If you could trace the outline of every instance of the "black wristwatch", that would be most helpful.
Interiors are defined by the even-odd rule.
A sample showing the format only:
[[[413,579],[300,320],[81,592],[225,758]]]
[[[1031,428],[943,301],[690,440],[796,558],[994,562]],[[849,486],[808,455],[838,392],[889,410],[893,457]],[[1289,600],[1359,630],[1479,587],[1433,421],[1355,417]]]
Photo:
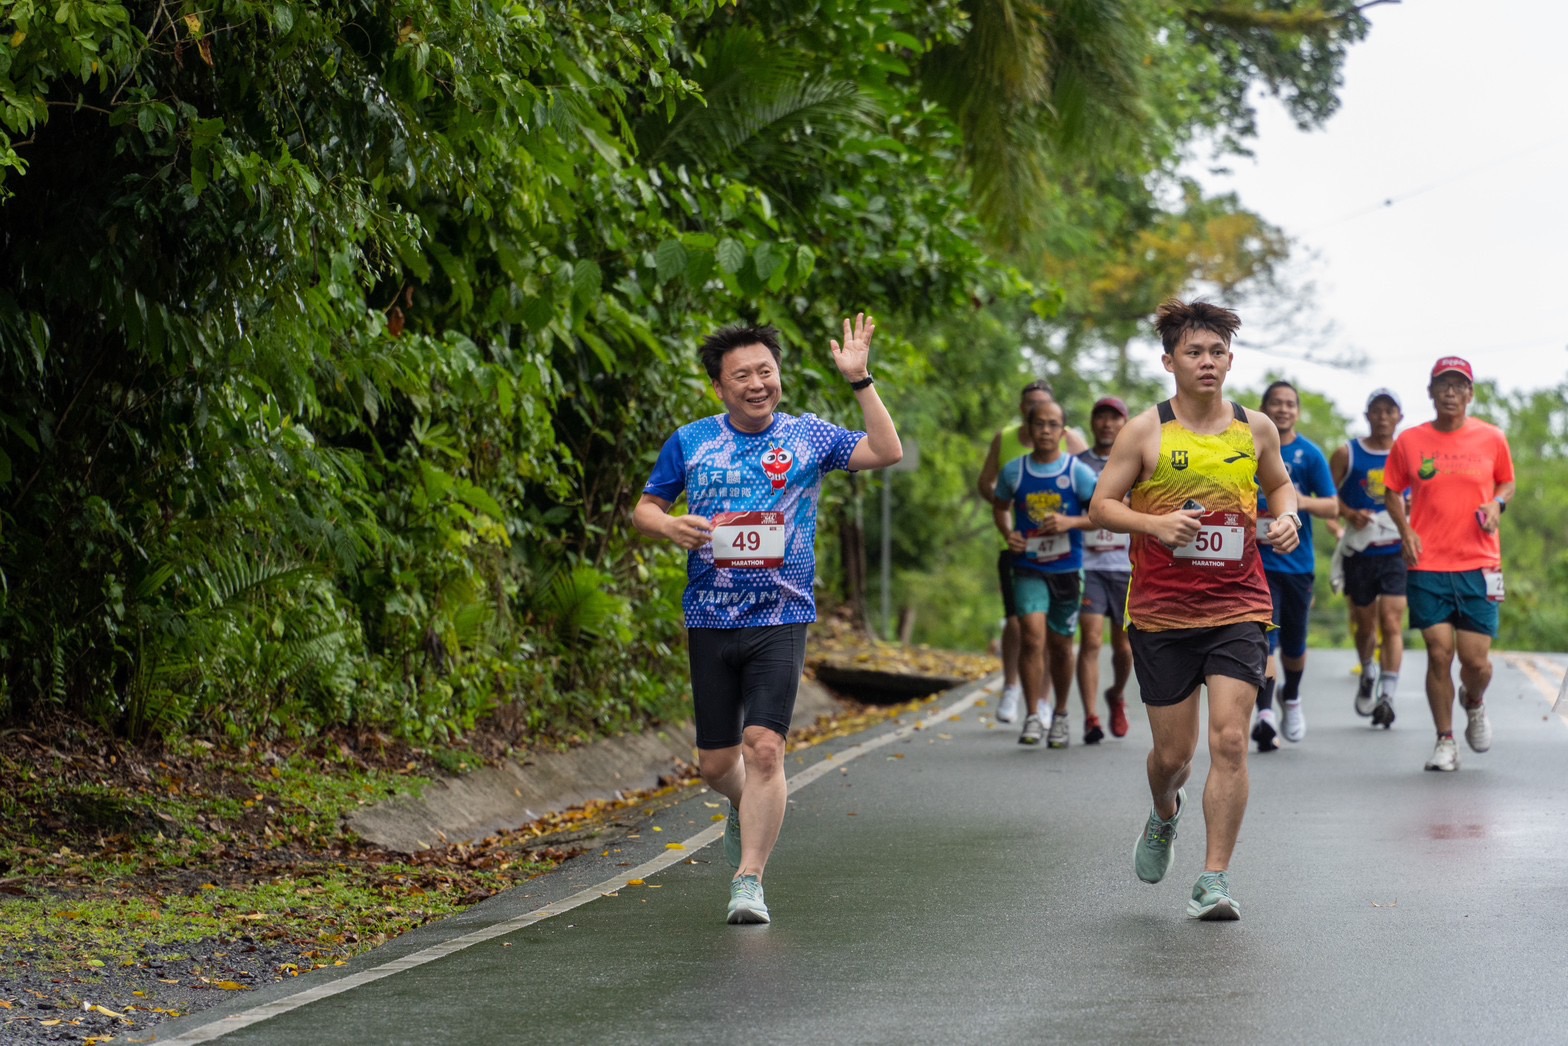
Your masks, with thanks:
[[[1499,505],[1499,516],[1506,511],[1508,505],[1507,501],[1500,497],[1494,497],[1493,500]]]
[[[860,391],[874,384],[874,379],[869,373],[862,379],[850,383],[850,388],[855,391]]]

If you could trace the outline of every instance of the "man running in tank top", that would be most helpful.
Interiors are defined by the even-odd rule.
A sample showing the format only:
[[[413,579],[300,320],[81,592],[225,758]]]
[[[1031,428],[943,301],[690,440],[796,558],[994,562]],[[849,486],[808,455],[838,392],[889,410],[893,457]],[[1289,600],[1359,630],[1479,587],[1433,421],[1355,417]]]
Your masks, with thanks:
[[[995,717],[1001,723],[1012,723],[1017,719],[1023,702],[1023,691],[1019,675],[1019,624],[1017,610],[1013,600],[1013,552],[1004,546],[998,556],[999,585],[1004,611],[1004,622],[1001,640],[1004,686]],[[1007,458],[1008,426],[995,433],[977,481],[977,493],[989,507],[993,501],[997,479],[1003,462]],[[1034,446],[1028,426],[1029,413],[1036,405],[1054,401],[1054,392],[1049,382],[1036,379],[1023,387],[1019,401],[1020,424],[1016,428],[1016,445],[1025,448]],[[1067,428],[1063,440],[1067,451],[1075,455],[1087,447],[1085,440],[1075,429]]]
[[[1306,663],[1307,631],[1315,578],[1315,555],[1311,515],[1336,520],[1339,509],[1328,461],[1318,447],[1295,430],[1300,413],[1299,394],[1289,381],[1275,381],[1266,388],[1260,407],[1278,429],[1282,457],[1297,494],[1297,505],[1304,522],[1298,547],[1286,554],[1265,545],[1260,550],[1273,605],[1276,630],[1269,632],[1270,664],[1257,700],[1257,713],[1251,735],[1261,753],[1276,749],[1278,733],[1293,743],[1304,739],[1306,727],[1298,688]],[[1276,675],[1272,657],[1278,650],[1285,680],[1281,694],[1283,721],[1277,729],[1272,705]],[[1260,497],[1258,526],[1265,531],[1271,520],[1267,500]]]
[[[1073,672],[1073,639],[1077,629],[1082,579],[1082,531],[1091,525],[1086,511],[1096,483],[1095,472],[1076,458],[1061,451],[1066,418],[1060,405],[1053,401],[1034,405],[1028,419],[1034,451],[1002,466],[995,488],[992,515],[1012,554],[1013,597],[1020,629],[1019,670],[1028,710],[1018,743],[1038,744],[1049,726],[1048,747],[1060,749],[1069,746],[1068,702]],[[1055,709],[1047,716],[1043,704],[1047,678],[1055,694]]]
[[[1127,607],[1136,673],[1154,739],[1146,769],[1154,806],[1135,848],[1135,872],[1143,882],[1158,883],[1168,873],[1200,732],[1199,691],[1207,687],[1210,767],[1203,798],[1206,835],[1204,870],[1194,886],[1187,910],[1194,919],[1239,919],[1239,906],[1230,893],[1229,868],[1248,799],[1248,721],[1265,671],[1272,604],[1259,553],[1256,520],[1260,485],[1276,511],[1263,540],[1287,554],[1300,542],[1295,490],[1280,455],[1278,430],[1266,416],[1224,399],[1223,384],[1232,364],[1231,338],[1241,322],[1234,311],[1203,302],[1184,303],[1173,298],[1158,308],[1155,327],[1163,346],[1162,364],[1175,377],[1175,396],[1130,420],[1116,440],[1089,510],[1095,526],[1131,534],[1132,573]]]
[[[1098,527],[1084,532],[1084,591],[1080,614],[1080,641],[1077,659],[1077,680],[1085,714],[1084,742],[1091,745],[1103,739],[1103,729],[1095,713],[1100,677],[1099,657],[1108,618],[1110,622],[1113,682],[1104,693],[1112,734],[1119,738],[1127,735],[1129,728],[1125,707],[1124,690],[1132,672],[1132,651],[1126,632],[1125,607],[1130,574],[1129,536]],[[1130,417],[1123,400],[1109,395],[1097,401],[1091,411],[1090,428],[1095,445],[1075,456],[1098,475],[1102,471],[1117,437]]]
[[[1401,536],[1385,507],[1385,469],[1396,431],[1403,417],[1400,399],[1391,389],[1378,388],[1369,395],[1366,408],[1369,436],[1353,440],[1335,451],[1329,464],[1337,485],[1341,513],[1350,524],[1341,543],[1344,590],[1351,605],[1352,632],[1362,671],[1353,704],[1357,715],[1370,716],[1374,727],[1390,728],[1395,720],[1394,702],[1403,654],[1403,628],[1407,599],[1407,568],[1403,558]],[[1380,647],[1380,665],[1373,657]]]

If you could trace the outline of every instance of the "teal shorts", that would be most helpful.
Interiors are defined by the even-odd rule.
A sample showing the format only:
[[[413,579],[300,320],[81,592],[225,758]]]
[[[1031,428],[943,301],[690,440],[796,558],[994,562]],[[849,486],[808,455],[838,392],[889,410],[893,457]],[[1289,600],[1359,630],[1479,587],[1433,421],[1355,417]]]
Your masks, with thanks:
[[[1499,630],[1499,604],[1487,599],[1485,580],[1480,569],[1470,571],[1446,572],[1410,570],[1407,576],[1407,594],[1409,621],[1412,628],[1423,630],[1442,624],[1451,624],[1458,630],[1483,634],[1495,639]]]
[[[1045,614],[1049,631],[1061,635],[1076,636],[1081,602],[1082,576],[1081,570],[1051,574],[1025,569],[1015,569],[1013,577],[1014,598],[1018,615]]]

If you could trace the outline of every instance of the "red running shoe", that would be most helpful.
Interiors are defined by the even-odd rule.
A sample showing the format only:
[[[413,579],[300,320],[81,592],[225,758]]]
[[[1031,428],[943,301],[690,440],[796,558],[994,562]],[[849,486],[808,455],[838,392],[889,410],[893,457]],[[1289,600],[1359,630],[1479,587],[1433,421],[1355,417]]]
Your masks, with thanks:
[[[1109,708],[1111,732],[1114,737],[1120,738],[1126,736],[1129,730],[1129,723],[1126,712],[1126,704],[1125,699],[1113,699],[1108,690],[1105,696]]]

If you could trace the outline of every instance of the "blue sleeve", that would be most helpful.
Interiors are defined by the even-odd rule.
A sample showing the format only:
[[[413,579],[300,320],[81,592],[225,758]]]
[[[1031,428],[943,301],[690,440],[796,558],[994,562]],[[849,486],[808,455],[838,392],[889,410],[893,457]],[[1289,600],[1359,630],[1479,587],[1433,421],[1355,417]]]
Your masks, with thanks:
[[[1075,492],[1082,503],[1087,515],[1087,508],[1097,486],[1099,476],[1088,466],[1081,461],[1075,458],[1073,462],[1074,470],[1074,482]]]
[[[651,476],[644,489],[644,493],[673,504],[685,489],[685,464],[684,453],[678,433],[670,436],[662,447]]]
[[[1321,497],[1333,496],[1337,493],[1328,461],[1319,448],[1315,448],[1316,452],[1311,478],[1313,486],[1309,492],[1310,496]]]
[[[822,458],[821,470],[824,474],[834,470],[848,470],[850,458],[861,441],[866,438],[866,432],[849,430],[821,421],[817,423],[830,430],[831,436],[828,448]]]
[[[994,499],[1004,501],[1012,501],[1017,491],[1019,471],[1018,458],[1004,464],[999,471],[994,493]]]

